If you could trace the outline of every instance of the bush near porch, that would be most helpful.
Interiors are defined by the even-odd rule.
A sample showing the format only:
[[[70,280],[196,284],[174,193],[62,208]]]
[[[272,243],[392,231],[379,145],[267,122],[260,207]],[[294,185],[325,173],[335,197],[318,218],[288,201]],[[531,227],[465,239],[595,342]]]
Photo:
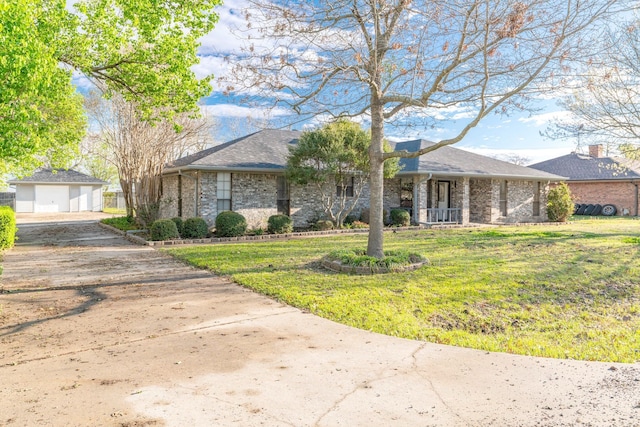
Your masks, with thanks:
[[[547,357],[618,362],[640,362],[640,239],[637,232],[640,221],[626,218],[603,219],[597,218],[556,225],[440,230],[410,231],[386,235],[385,248],[389,250],[411,249],[430,259],[431,264],[412,272],[367,276],[357,276],[328,272],[319,266],[320,259],[336,248],[364,248],[367,236],[353,235],[284,241],[187,247],[168,250],[171,254],[190,263],[231,277],[238,283],[287,303],[341,323],[394,336],[486,350]]]

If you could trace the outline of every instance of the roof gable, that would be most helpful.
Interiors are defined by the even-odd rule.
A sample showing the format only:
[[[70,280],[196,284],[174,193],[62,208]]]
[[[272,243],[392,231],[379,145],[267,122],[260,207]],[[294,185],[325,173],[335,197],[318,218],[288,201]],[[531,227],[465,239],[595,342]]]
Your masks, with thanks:
[[[600,180],[617,180],[640,179],[637,162],[631,162],[625,159],[609,157],[602,157],[598,158],[576,153],[572,153],[567,155],[541,162],[529,167],[550,173],[566,176],[569,181]]]
[[[21,179],[7,181],[11,184],[20,184],[24,183],[39,184],[82,184],[107,185],[109,182],[104,181],[80,172],[73,170],[41,168],[37,170],[30,176],[25,177]]]
[[[443,175],[480,177],[491,176],[496,177],[552,180],[559,180],[563,176],[559,176],[485,156],[449,146],[444,146],[417,158],[401,159],[400,164],[405,167],[402,172],[421,173],[429,173]],[[406,150],[411,152],[434,145],[434,142],[423,140],[412,140],[414,141],[399,142],[391,145],[397,150]]]
[[[177,160],[168,165],[168,169],[178,169],[186,167],[190,169],[212,169],[253,170],[257,171],[275,169],[284,169],[290,146],[297,144],[301,132],[297,131],[275,130],[265,130],[248,135]]]

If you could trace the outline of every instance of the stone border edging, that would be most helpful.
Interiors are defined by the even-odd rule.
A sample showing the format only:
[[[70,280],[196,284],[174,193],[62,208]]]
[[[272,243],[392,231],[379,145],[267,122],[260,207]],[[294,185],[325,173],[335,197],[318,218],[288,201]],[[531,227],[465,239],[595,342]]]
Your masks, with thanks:
[[[325,257],[321,261],[321,265],[327,269],[339,273],[343,273],[361,275],[368,275],[392,273],[400,273],[413,271],[430,263],[427,260],[405,266],[390,269],[385,267],[376,267],[375,269],[370,267],[359,267],[342,264],[339,260],[330,260]]]
[[[279,239],[286,239],[298,237],[326,236],[333,235],[348,234],[369,233],[369,228],[316,231],[285,233],[286,234],[266,234],[249,236],[229,237],[222,238],[220,237],[197,239],[186,239],[159,241],[148,241],[129,232],[124,232],[118,229],[103,223],[99,222],[100,226],[106,229],[121,235],[131,242],[138,244],[155,247],[156,246],[173,246],[193,244],[209,244],[235,242],[260,241]],[[398,227],[390,228],[383,230],[387,232],[414,230],[426,230],[434,227],[424,226],[411,226],[409,227]]]
[[[370,228],[346,229],[315,231],[297,232],[281,234],[266,234],[258,235],[220,238],[186,239],[159,241],[149,241],[140,237],[136,236],[131,232],[125,232],[116,228],[103,223],[99,221],[98,224],[105,229],[120,235],[131,242],[136,244],[153,247],[160,246],[174,246],[194,244],[210,244],[236,242],[259,241],[278,239],[286,239],[298,237],[328,236],[333,235],[368,233]],[[427,225],[400,227],[389,227],[384,229],[385,232],[438,229],[473,228],[481,227],[486,224],[472,224],[470,225],[454,224],[431,224]],[[491,226],[506,226],[549,225],[554,223],[547,222],[548,223],[521,223],[487,224]],[[559,225],[564,223],[555,223]]]
[[[146,246],[150,246],[148,241],[129,232],[126,232],[111,226],[98,221],[99,226],[107,230],[122,236],[127,240],[133,243]]]

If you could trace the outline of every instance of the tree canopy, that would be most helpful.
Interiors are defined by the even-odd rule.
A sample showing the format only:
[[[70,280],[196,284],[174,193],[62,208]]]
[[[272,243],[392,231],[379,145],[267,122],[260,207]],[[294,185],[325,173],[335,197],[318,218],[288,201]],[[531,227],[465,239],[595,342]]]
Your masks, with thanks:
[[[175,113],[198,112],[197,101],[209,93],[211,76],[199,80],[190,68],[198,62],[197,51],[199,38],[211,31],[218,17],[213,10],[222,0],[81,0],[73,4],[73,10],[67,7],[67,0],[6,0],[0,3],[0,153],[2,171],[27,172],[41,164],[46,156],[54,163],[64,163],[84,134],[87,122],[82,105],[82,99],[72,82],[73,73],[103,85],[107,97],[119,92],[126,100],[134,100],[146,118],[152,120],[160,116],[171,118]]]
[[[572,138],[577,140],[579,144],[588,143],[596,143],[606,145],[609,151],[617,151],[626,157],[634,159],[639,158],[640,121],[640,21],[627,22],[622,21],[604,37],[598,40],[599,54],[581,68],[574,79],[571,93],[561,99],[560,105],[572,114],[568,117],[555,121],[544,134],[552,138]]]
[[[325,214],[331,219],[338,228],[342,227],[344,220],[356,207],[363,189],[369,178],[370,167],[368,153],[371,139],[369,134],[361,128],[359,124],[347,120],[341,119],[314,130],[304,132],[296,146],[290,148],[286,171],[287,179],[294,183],[305,185],[313,185],[319,190]],[[399,170],[397,159],[386,162],[385,175],[389,178]]]
[[[524,108],[529,97],[563,83],[558,77],[574,59],[588,55],[591,37],[598,21],[625,7],[625,0],[599,0],[587,1],[545,0],[516,1],[510,0],[340,0],[304,2],[288,0],[250,0],[252,7],[246,11],[248,44],[234,72],[237,90],[247,86],[252,90],[290,107],[303,116],[325,115],[363,118],[370,123],[372,140],[369,152],[371,189],[370,198],[371,220],[367,255],[383,258],[383,162],[393,157],[416,157],[462,140],[486,115]],[[399,151],[385,154],[383,147],[385,124],[428,127],[437,125],[439,115],[452,109],[464,110],[461,129],[452,137],[415,152]]]

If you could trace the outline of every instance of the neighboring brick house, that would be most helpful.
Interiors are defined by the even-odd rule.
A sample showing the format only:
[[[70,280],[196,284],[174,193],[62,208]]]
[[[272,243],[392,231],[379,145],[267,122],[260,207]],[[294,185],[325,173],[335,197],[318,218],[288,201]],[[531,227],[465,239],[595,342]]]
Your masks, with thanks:
[[[284,175],[289,148],[295,146],[301,133],[296,131],[264,130],[177,160],[166,167],[163,177],[163,202],[160,209],[162,218],[202,216],[209,224],[213,224],[218,213],[225,210],[233,210],[245,216],[250,227],[265,227],[269,216],[279,213],[290,215],[296,226],[306,226],[323,215],[318,192],[312,185],[307,186],[289,185]],[[470,223],[546,222],[546,197],[549,183],[561,181],[562,177],[490,158],[451,147],[444,147],[418,158],[401,160],[402,169],[395,178],[385,180],[384,206],[387,211],[400,206],[410,212],[414,223],[452,222],[465,224]],[[433,143],[423,140],[395,143],[395,149],[412,151]],[[356,217],[368,206],[369,192],[366,186],[353,213]]]
[[[637,216],[639,212],[638,186],[640,182],[640,168],[637,162],[632,162],[627,159],[604,156],[602,145],[590,145],[588,155],[573,153],[532,165],[529,167],[542,171],[567,177],[566,182],[569,187],[575,203],[582,204],[614,205],[618,215],[630,215]]]

